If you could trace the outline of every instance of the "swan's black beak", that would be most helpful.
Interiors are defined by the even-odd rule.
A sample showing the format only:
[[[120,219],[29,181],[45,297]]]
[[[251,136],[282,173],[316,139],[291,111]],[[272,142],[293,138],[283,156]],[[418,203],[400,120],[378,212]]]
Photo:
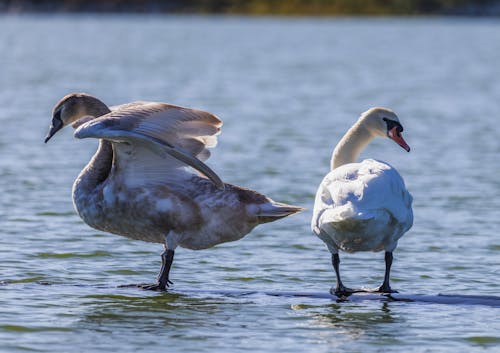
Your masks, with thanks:
[[[55,116],[52,120],[50,128],[48,133],[46,137],[44,142],[47,143],[52,137],[55,133],[62,129],[64,125],[61,119],[57,116]]]

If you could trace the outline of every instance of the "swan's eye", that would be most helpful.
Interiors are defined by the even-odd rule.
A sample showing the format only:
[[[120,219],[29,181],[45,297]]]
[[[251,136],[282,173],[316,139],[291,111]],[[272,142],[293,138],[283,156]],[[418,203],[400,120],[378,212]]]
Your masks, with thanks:
[[[399,122],[392,120],[391,120],[387,118],[383,118],[387,125],[387,131],[391,131],[392,129],[396,127],[396,132],[397,130],[398,136],[404,130],[402,126]]]

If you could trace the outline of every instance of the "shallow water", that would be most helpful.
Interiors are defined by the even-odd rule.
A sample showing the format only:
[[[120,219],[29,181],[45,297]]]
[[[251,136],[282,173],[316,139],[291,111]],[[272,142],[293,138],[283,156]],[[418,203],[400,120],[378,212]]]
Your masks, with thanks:
[[[326,293],[335,280],[328,252],[320,240],[310,234],[309,224],[316,187],[327,170],[333,146],[361,112],[374,105],[392,107],[402,119],[411,154],[384,140],[375,140],[362,155],[387,161],[400,171],[414,197],[415,224],[396,249],[392,275],[393,286],[402,293],[429,294],[499,295],[500,130],[498,111],[500,92],[500,21],[445,19],[264,19],[205,17],[104,16],[0,17],[0,320],[0,351],[93,352],[108,350],[147,352],[163,348],[178,352],[220,352],[253,351],[443,352],[499,350],[500,343],[498,307],[456,304],[452,305],[381,300],[341,302],[320,297],[268,296],[261,291]],[[71,183],[96,148],[96,141],[74,141],[69,130],[59,133],[47,146],[43,144],[54,102],[71,91],[87,91],[111,105],[137,100],[156,100],[205,109],[218,115],[226,123],[209,163],[225,181],[251,187],[279,200],[309,208],[302,214],[259,227],[243,240],[200,252],[178,249],[172,273],[174,293],[155,293],[117,286],[153,281],[159,268],[161,247],[91,230],[74,214],[71,199]],[[344,278],[347,285],[375,287],[383,280],[383,253],[341,254]]]

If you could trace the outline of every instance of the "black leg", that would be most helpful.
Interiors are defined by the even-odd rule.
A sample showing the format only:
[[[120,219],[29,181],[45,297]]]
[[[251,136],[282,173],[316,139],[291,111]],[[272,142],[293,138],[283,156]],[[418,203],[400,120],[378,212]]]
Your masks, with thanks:
[[[169,285],[174,283],[169,280],[169,273],[173,262],[174,256],[174,251],[172,250],[166,249],[161,255],[162,261],[162,265],[157,279],[157,283],[153,285],[139,285],[142,289],[162,291],[166,291],[166,290]]]
[[[392,252],[385,252],[385,274],[383,283],[377,290],[377,292],[388,293],[397,293],[397,291],[391,289],[390,284],[390,272],[393,260],[393,256]]]
[[[330,293],[335,295],[340,298],[341,297],[346,297],[354,293],[355,291],[351,289],[344,286],[341,280],[339,268],[340,260],[338,253],[334,253],[336,254],[332,254],[332,264],[335,270],[337,284],[335,290],[332,286]]]
[[[169,280],[169,273],[173,262],[174,256],[174,251],[172,250],[165,249],[165,250],[161,255],[162,260],[162,264],[160,272],[158,276],[158,282],[159,286],[163,288],[165,290],[168,285],[174,283]]]

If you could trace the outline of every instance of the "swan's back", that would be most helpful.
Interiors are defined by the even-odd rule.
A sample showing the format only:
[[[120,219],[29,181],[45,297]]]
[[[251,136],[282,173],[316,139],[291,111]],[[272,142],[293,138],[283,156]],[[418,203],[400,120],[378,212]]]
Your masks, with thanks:
[[[347,237],[339,243],[345,243],[346,251],[369,250],[380,250],[381,244],[375,245],[363,240],[365,248],[356,249],[355,244],[353,248],[346,243],[352,237],[381,238],[373,241],[383,243],[385,248],[390,243],[394,243],[407,231],[411,228],[413,221],[413,215],[411,206],[412,197],[406,188],[403,179],[395,169],[386,163],[370,159],[357,163],[351,163],[343,165],[331,171],[323,180],[317,192],[312,221],[312,231],[322,238],[327,234],[338,239]]]

